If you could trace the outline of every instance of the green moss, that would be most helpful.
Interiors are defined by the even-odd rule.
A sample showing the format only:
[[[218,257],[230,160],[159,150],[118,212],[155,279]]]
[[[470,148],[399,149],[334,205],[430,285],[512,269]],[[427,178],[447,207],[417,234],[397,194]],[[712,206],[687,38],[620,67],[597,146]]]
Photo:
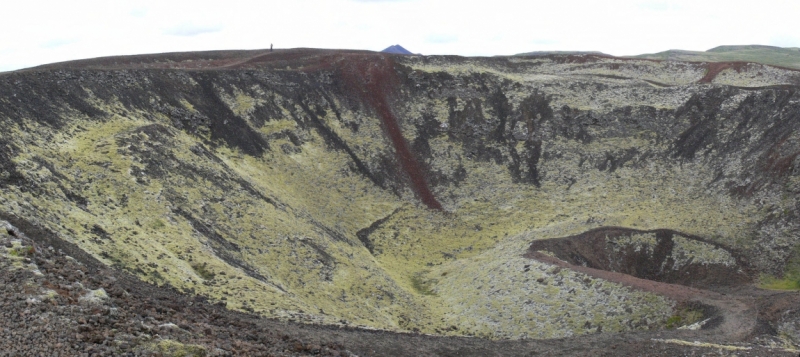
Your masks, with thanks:
[[[678,236],[673,237],[674,245],[672,257],[675,261],[673,265],[673,269],[677,269],[687,264],[712,264],[723,265],[728,267],[732,267],[736,265],[736,260],[727,250],[702,242]]]
[[[670,316],[666,321],[665,326],[668,329],[675,329],[679,327],[689,325],[699,321],[703,318],[703,313],[701,310],[688,307],[686,308],[682,308],[677,310],[674,315]]]
[[[800,274],[794,273],[787,273],[782,277],[777,277],[764,274],[765,275],[760,276],[759,282],[759,286],[764,289],[779,290],[800,290]]]
[[[166,339],[146,345],[142,349],[146,351],[160,353],[165,356],[174,357],[203,357],[207,356],[207,349],[203,346],[191,344],[185,344],[173,340]]]
[[[800,290],[800,245],[795,247],[795,248],[789,258],[782,276],[773,276],[765,274],[762,274],[759,279],[759,286],[764,289],[781,290]]]
[[[92,290],[88,291],[85,295],[79,298],[79,300],[86,303],[95,304],[100,304],[107,300],[109,297],[105,290],[102,288],[98,288],[100,289]]]
[[[433,289],[436,282],[435,280],[428,280],[425,278],[423,273],[413,274],[411,278],[411,283],[414,290],[418,293],[424,295],[437,295]],[[444,272],[443,276],[447,274]]]
[[[207,269],[207,263],[205,262],[201,264],[192,264],[191,266],[198,275],[205,280],[210,280],[214,279],[215,275],[213,272]]]
[[[158,219],[154,220],[151,226],[154,229],[160,229],[165,227],[166,225],[161,219]]]
[[[584,143],[558,136],[545,142],[539,168],[543,183],[539,187],[514,182],[505,163],[467,159],[464,145],[443,132],[427,141],[431,154],[424,167],[448,177],[467,172],[457,184],[443,182],[432,188],[448,212],[426,210],[409,188],[382,189],[354,170],[351,156],[341,150],[333,150],[315,130],[302,128],[305,115],[291,98],[253,86],[236,88],[222,82],[215,89],[230,110],[267,138],[271,149],[256,157],[174,128],[170,117],[91,97],[87,103],[106,114],[89,118],[66,107],[61,115],[66,125],[59,131],[31,119],[25,128],[11,125],[4,129],[11,146],[23,148],[12,160],[37,190],[22,190],[12,185],[0,192],[0,203],[13,213],[31,218],[104,261],[117,263],[145,280],[226,301],[231,308],[249,307],[266,316],[310,322],[340,322],[386,329],[483,336],[494,338],[550,338],[596,331],[619,331],[662,326],[671,313],[672,301],[566,271],[558,271],[520,256],[533,239],[563,237],[603,225],[644,229],[669,228],[730,242],[741,248],[753,243],[755,222],[768,213],[756,210],[752,202],[709,191],[716,172],[696,162],[673,163],[654,159],[636,169],[624,165],[613,172],[598,170],[583,160],[603,160],[608,153],[630,151],[653,153],[652,157],[666,157],[669,146],[656,132],[642,130],[624,138],[606,134],[601,126],[588,126],[593,141]],[[460,76],[479,73],[516,82],[503,88],[512,106],[518,106],[533,85],[553,91],[552,106],[602,110],[615,105],[675,108],[691,93],[685,90],[627,97],[612,90],[601,92],[568,91],[564,84],[573,80],[557,74],[564,65],[547,60],[519,60],[541,64],[522,74],[469,60],[457,66],[444,67],[432,62],[414,67],[433,72],[444,71]],[[334,94],[313,106],[322,123],[344,141],[372,173],[385,171],[385,157],[393,155],[378,118],[366,111],[352,110]],[[443,98],[422,96],[395,107],[405,137],[411,144],[422,135],[420,118],[432,118],[440,124],[449,123],[450,102]],[[647,78],[664,83],[686,84],[702,77],[701,70],[676,73],[664,69],[671,64],[642,61]],[[355,233],[388,216],[368,237],[374,246],[374,256],[361,244]],[[612,74],[606,66],[575,66],[574,77]],[[262,105],[276,105],[263,125],[253,118]],[[510,146],[491,142],[486,149],[509,157]],[[479,107],[485,119],[497,116],[487,102]],[[456,97],[455,110],[463,110],[468,102]],[[702,251],[686,244],[687,257]],[[160,123],[158,134],[141,129]],[[71,202],[71,198],[85,198],[85,208]],[[108,232],[100,236],[90,229],[96,225]],[[197,109],[184,99],[180,105],[193,112]],[[646,91],[655,89],[625,87],[625,91]]]
[[[566,192],[563,185],[546,180],[539,189],[513,182],[502,165],[491,162],[459,161],[453,153],[463,148],[443,136],[431,140],[432,168],[446,173],[462,165],[470,175],[457,186],[440,187],[438,193],[449,213],[431,211],[416,205],[412,192],[402,192],[402,199],[345,170],[350,159],[345,153],[325,149],[324,140],[314,132],[300,133],[306,142],[290,155],[276,150],[255,158],[222,146],[212,150],[219,162],[191,153],[197,139],[179,131],[168,131],[170,141],[149,147],[175,159],[159,163],[165,167],[188,166],[209,175],[185,175],[175,169],[163,177],[148,177],[147,184],[136,183],[128,171],[141,160],[123,142],[151,142],[136,130],[152,123],[135,116],[113,116],[105,122],[78,121],[81,129],[55,138],[56,145],[43,144],[16,159],[21,166],[37,169],[33,156],[54,157],[54,167],[71,180],[72,190],[88,199],[87,211],[22,192],[13,192],[20,202],[31,202],[45,211],[51,226],[97,256],[104,252],[149,281],[194,291],[219,301],[223,296],[234,309],[246,302],[256,311],[279,319],[300,316],[307,322],[347,322],[381,328],[399,329],[404,315],[403,328],[435,333],[438,328],[464,324],[470,334],[496,337],[527,336],[551,337],[584,332],[584,320],[573,319],[540,333],[536,324],[520,328],[519,323],[505,319],[525,297],[543,293],[552,298],[537,302],[544,309],[527,311],[539,316],[537,324],[545,324],[557,309],[564,290],[551,285],[517,290],[512,282],[497,283],[496,289],[509,292],[507,299],[466,291],[488,266],[516,258],[532,239],[576,234],[596,225],[585,223],[590,215],[603,217],[604,224],[643,228],[676,227],[698,233],[719,229],[721,236],[742,231],[719,217],[746,215],[748,210],[698,194],[702,181],[685,176],[687,172],[705,173],[701,168],[656,167],[644,172],[620,168],[614,176],[594,170],[577,173],[579,180]],[[342,126],[330,126],[365,153],[385,146],[378,120],[343,112],[343,119],[361,123],[358,136]],[[230,256],[255,269],[265,280],[256,279],[221,258],[209,247],[218,243],[196,230],[197,223],[213,228],[213,233],[240,248]],[[609,307],[575,305],[576,311],[589,311],[592,321],[619,312],[619,319],[607,319],[604,329],[625,329],[626,305],[619,300]],[[562,152],[600,151],[646,144],[638,140],[597,140],[586,149],[566,140],[553,143]],[[380,254],[372,257],[356,238],[354,233],[393,213],[370,237]],[[655,321],[666,302],[639,296],[631,301],[648,306],[635,310]],[[272,205],[239,186],[219,186],[215,175],[229,182],[246,182],[259,194],[272,199]],[[542,172],[576,165],[578,157],[564,156],[561,162],[545,162]],[[109,233],[109,240],[95,239],[89,228],[98,223]],[[446,103],[436,101],[432,111],[446,115]],[[566,212],[582,212],[572,222],[561,218]],[[270,145],[295,145],[287,139],[276,138]],[[177,207],[194,218],[195,224],[174,212]],[[459,296],[469,296],[473,301],[451,304]],[[581,288],[580,293],[599,297],[598,292]],[[280,130],[296,130],[293,124],[280,124]],[[620,296],[630,298],[630,292],[614,288]],[[503,241],[507,247],[486,255]],[[494,301],[499,306],[486,308],[485,301]],[[734,219],[740,225],[746,225],[748,218]],[[39,168],[41,178],[51,175]],[[332,112],[324,120],[337,120]],[[709,211],[710,206],[729,208]]]
[[[35,247],[31,246],[25,246],[16,244],[7,250],[10,257],[32,257],[35,253]]]
[[[667,59],[671,60],[692,61],[700,62],[703,61],[713,62],[732,61],[746,61],[797,68],[800,68],[800,52],[795,48],[784,48],[761,46],[722,46],[725,48],[717,48],[707,51],[696,51],[674,50],[651,54],[646,54],[634,56],[640,58]]]
[[[53,290],[49,289],[46,289],[42,295],[40,295],[40,298],[44,301],[48,301],[54,299],[58,296],[59,296],[57,292]]]

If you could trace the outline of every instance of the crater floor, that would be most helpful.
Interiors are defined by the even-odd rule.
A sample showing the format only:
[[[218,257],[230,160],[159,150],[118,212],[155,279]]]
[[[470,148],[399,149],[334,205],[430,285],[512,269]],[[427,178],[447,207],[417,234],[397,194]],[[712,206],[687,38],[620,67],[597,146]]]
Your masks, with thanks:
[[[617,338],[681,348],[713,348],[685,345],[686,336],[733,348],[798,348],[797,318],[777,312],[797,295],[757,287],[792,287],[800,276],[800,200],[800,72],[753,63],[718,64],[626,59],[592,55],[478,58],[385,55],[366,52],[299,49],[279,51],[232,51],[133,56],[69,62],[0,74],[0,189],[0,217],[45,231],[100,263],[148,283],[206,299],[238,312],[278,320],[441,336],[463,336],[504,341],[580,337],[590,342]],[[776,309],[768,313],[755,308],[766,301]]]

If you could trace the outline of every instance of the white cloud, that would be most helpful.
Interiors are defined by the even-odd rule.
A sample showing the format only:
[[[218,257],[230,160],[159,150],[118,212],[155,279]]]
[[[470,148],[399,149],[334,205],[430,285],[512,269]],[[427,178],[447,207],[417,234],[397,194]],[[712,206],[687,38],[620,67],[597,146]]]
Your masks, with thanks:
[[[663,1],[645,1],[638,4],[641,9],[659,12],[674,10],[678,10],[679,6],[673,2]]]
[[[537,39],[532,39],[528,42],[534,45],[555,45],[559,43],[558,41],[552,39],[540,38],[535,38]]]
[[[413,52],[427,54],[498,55],[547,50],[594,50],[616,55],[647,53],[672,49],[705,50],[719,45],[760,43],[784,46],[798,46],[795,16],[800,12],[800,2],[792,0],[761,0],[757,6],[738,0],[719,2],[687,0],[617,0],[595,1],[564,0],[558,1],[494,0],[490,3],[472,3],[453,0],[231,0],[225,1],[189,0],[76,0],[65,2],[28,0],[4,3],[4,17],[0,27],[0,69],[11,69],[80,58],[157,52],[268,48],[271,42],[278,48],[302,47],[363,49],[379,51],[390,45],[399,44]]]
[[[146,16],[148,12],[147,8],[143,7],[138,7],[131,9],[129,12],[130,15],[134,17],[140,17],[138,18],[144,17]]]
[[[166,34],[176,36],[185,36],[190,37],[208,33],[212,33],[221,31],[224,28],[220,25],[200,24],[195,24],[190,22],[188,23],[183,23],[176,26],[165,29],[164,32]]]
[[[770,39],[766,44],[776,46],[783,47],[796,47],[800,48],[800,37],[793,36],[787,35],[779,35],[781,36],[776,36]]]
[[[437,44],[444,44],[456,42],[458,41],[458,36],[450,34],[435,34],[428,36],[426,39],[427,42]]]
[[[75,39],[71,39],[55,38],[46,41],[40,45],[40,47],[50,49],[59,47],[71,44],[77,42],[77,40]]]

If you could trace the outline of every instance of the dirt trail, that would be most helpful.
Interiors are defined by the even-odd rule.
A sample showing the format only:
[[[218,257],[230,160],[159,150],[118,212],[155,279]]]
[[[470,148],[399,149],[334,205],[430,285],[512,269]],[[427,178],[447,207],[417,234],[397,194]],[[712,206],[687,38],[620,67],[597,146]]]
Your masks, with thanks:
[[[757,325],[758,312],[753,304],[755,300],[751,297],[731,295],[674,284],[665,283],[634,277],[630,275],[609,271],[574,265],[553,257],[537,252],[528,252],[526,257],[557,266],[586,274],[590,276],[614,282],[640,290],[665,296],[678,302],[697,302],[717,308],[717,316],[711,318],[705,326],[713,328],[718,337],[727,342],[738,342],[752,335]]]
[[[694,342],[700,332],[704,341],[714,340],[714,334],[737,338],[736,331],[748,331],[753,317],[748,309],[743,316],[736,316],[739,300],[697,289],[650,282],[643,279],[629,279],[604,272],[577,267],[544,257],[534,257],[568,268],[595,274],[610,280],[619,279],[651,289],[665,289],[664,293],[700,297],[730,315],[726,325],[707,331],[640,331],[620,334],[602,333],[563,339],[539,340],[491,340],[467,337],[448,337],[359,329],[340,326],[306,325],[290,322],[283,322],[226,310],[223,304],[212,304],[202,297],[183,294],[166,286],[158,287],[143,282],[124,272],[106,267],[73,244],[63,241],[59,237],[24,220],[0,213],[0,218],[12,221],[17,228],[0,231],[0,251],[4,252],[14,239],[21,246],[33,247],[25,257],[34,268],[9,270],[6,255],[0,257],[0,356],[35,355],[75,355],[164,356],[177,344],[183,349],[202,349],[224,356],[508,356],[641,356],[645,350],[647,356],[797,356],[797,352],[755,345],[735,350],[723,350],[717,345],[671,343],[675,338]],[[800,303],[800,296],[793,300],[767,301],[763,312],[778,314]],[[98,304],[80,304],[79,300],[87,291],[104,287],[108,297]],[[47,287],[57,287],[57,294],[46,303],[36,301]],[[173,345],[158,343],[173,340]]]

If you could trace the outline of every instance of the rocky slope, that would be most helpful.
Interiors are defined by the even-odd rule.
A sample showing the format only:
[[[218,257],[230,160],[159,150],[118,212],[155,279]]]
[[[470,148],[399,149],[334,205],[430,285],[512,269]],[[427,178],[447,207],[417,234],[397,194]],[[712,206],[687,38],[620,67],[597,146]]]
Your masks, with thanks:
[[[796,356],[796,351],[780,347],[780,340],[770,335],[758,336],[755,344],[722,344],[707,341],[721,342],[717,327],[706,333],[684,330],[615,334],[593,334],[570,339],[491,340],[476,338],[431,336],[283,322],[228,310],[220,303],[212,304],[201,296],[188,296],[168,287],[155,287],[117,269],[108,268],[72,244],[63,241],[51,232],[34,227],[23,221],[13,220],[20,228],[0,220],[0,356],[287,356],[310,355],[335,356],[528,356],[538,354],[552,356],[636,356],[647,350],[649,356],[701,355],[706,356]],[[760,317],[779,328],[781,334],[796,332],[799,320],[796,312],[785,313],[786,308],[800,304],[800,296],[782,294],[754,299],[764,312]]]
[[[53,232],[60,240],[74,244],[102,263],[157,285],[168,285],[186,294],[203,296],[234,310],[285,320],[448,335],[519,339],[565,337],[591,333],[664,328],[680,314],[682,299],[526,256],[532,242],[581,234],[600,227],[617,226],[644,231],[617,259],[663,243],[653,230],[672,229],[674,244],[659,269],[734,265],[744,285],[760,281],[790,284],[800,260],[798,221],[800,182],[800,72],[756,64],[707,64],[624,59],[595,55],[492,58],[397,56],[362,52],[303,50],[235,51],[108,58],[56,64],[0,75],[0,179],[2,215]],[[788,331],[781,343],[797,343]]]

